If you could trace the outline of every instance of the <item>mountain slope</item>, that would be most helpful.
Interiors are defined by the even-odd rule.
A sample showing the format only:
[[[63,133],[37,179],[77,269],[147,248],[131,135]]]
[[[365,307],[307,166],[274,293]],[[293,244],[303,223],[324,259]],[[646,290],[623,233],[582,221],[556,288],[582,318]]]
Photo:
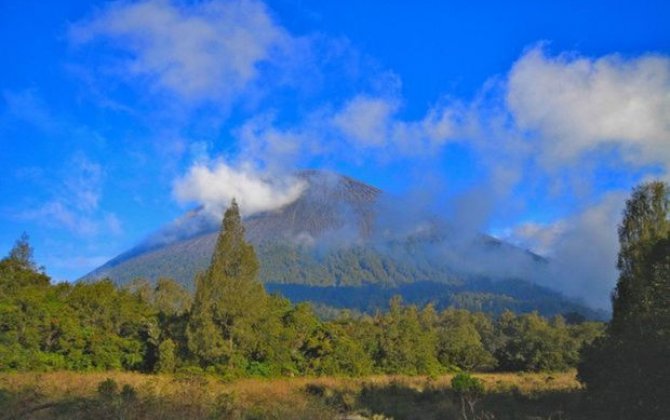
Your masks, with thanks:
[[[407,204],[390,202],[380,190],[345,176],[319,171],[305,171],[298,175],[308,186],[299,199],[277,210],[257,214],[244,219],[247,237],[255,246],[261,263],[260,280],[274,285],[337,286],[369,286],[391,288],[417,283],[449,285],[450,291],[461,293],[468,291],[468,287],[477,293],[486,293],[487,289],[475,285],[494,284],[493,280],[510,280],[528,281],[546,271],[547,261],[535,255],[485,235],[464,237],[448,225],[429,218],[410,220],[388,208],[401,208]],[[138,277],[154,280],[162,276],[171,277],[192,288],[192,280],[196,273],[207,266],[218,234],[219,221],[213,219],[202,209],[195,209],[142,244],[119,256],[85,276],[84,281],[107,277],[122,285]],[[538,289],[538,297],[553,296],[568,311],[573,311],[575,303],[563,298],[560,294]],[[510,286],[509,294],[490,285],[498,302],[514,299],[514,286]],[[533,307],[532,299],[526,299],[523,307]]]

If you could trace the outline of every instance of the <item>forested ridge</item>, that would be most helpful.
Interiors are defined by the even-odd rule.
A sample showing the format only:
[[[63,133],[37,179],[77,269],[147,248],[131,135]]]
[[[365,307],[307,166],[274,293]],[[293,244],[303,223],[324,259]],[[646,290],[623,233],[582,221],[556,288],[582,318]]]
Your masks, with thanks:
[[[481,279],[470,281],[466,284],[452,285],[436,282],[416,282],[391,288],[374,285],[325,287],[296,284],[286,284],[266,283],[265,288],[271,293],[278,293],[288,298],[293,302],[310,302],[317,308],[322,308],[334,313],[349,310],[370,314],[388,310],[391,297],[400,296],[405,304],[410,304],[422,307],[430,303],[439,311],[450,308],[455,309],[463,309],[473,312],[482,312],[497,316],[508,310],[517,313],[529,313],[535,311],[548,319],[560,314],[570,323],[580,322],[586,320],[604,320],[608,318],[607,312],[600,310],[594,310],[565,298],[559,293],[522,280],[499,280]],[[321,316],[324,311],[317,311]]]

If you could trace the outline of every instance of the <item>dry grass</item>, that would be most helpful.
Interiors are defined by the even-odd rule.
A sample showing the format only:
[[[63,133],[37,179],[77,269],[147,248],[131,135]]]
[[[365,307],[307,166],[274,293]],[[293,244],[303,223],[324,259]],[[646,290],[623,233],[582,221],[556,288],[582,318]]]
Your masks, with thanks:
[[[53,372],[49,373],[0,373],[0,418],[68,418],[74,416],[81,418],[207,418],[211,417],[232,418],[333,418],[355,412],[371,417],[376,414],[397,418],[457,418],[457,408],[450,394],[451,374],[438,377],[374,376],[362,378],[332,378],[243,379],[233,382],[225,382],[214,377],[173,375],[148,375],[124,372],[98,372],[92,373]],[[484,381],[490,399],[489,408],[494,409],[500,407],[512,413],[510,418],[515,418],[516,413],[543,410],[541,395],[570,395],[581,388],[573,372],[561,373],[496,373],[475,375]],[[132,401],[118,400],[104,402],[97,391],[99,384],[108,378],[114,379],[120,389],[127,384],[135,391]],[[563,410],[564,400],[559,399],[547,411]],[[495,418],[507,418],[505,412]]]

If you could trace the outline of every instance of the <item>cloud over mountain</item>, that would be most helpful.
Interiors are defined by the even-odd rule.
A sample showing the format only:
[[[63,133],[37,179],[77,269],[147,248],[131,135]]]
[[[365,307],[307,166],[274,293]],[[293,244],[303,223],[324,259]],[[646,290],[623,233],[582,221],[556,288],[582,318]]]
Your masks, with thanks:
[[[207,211],[213,214],[218,218],[233,199],[237,200],[244,214],[248,215],[263,211],[274,210],[291,203],[297,199],[305,189],[306,185],[304,181],[291,176],[264,176],[256,172],[249,166],[234,168],[222,162],[218,162],[210,166],[200,163],[192,166],[186,175],[175,181],[173,191],[175,197],[182,202],[196,202],[203,205]]]

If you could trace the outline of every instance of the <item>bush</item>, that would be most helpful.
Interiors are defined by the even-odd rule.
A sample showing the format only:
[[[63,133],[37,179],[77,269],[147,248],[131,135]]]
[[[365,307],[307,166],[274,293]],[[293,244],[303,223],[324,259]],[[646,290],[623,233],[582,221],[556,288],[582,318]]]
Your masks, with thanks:
[[[461,406],[461,414],[464,420],[471,418],[475,418],[475,406],[484,394],[484,387],[483,382],[479,379],[474,377],[467,373],[457,373],[452,379],[451,383],[452,389],[455,395],[460,402]]]
[[[122,401],[127,402],[132,402],[136,400],[137,398],[137,393],[134,387],[128,384],[127,384],[123,386],[123,387],[120,394]]]
[[[112,378],[108,378],[100,383],[97,388],[98,393],[103,399],[110,400],[115,398],[118,392],[118,384]]]
[[[156,372],[161,373],[170,373],[174,372],[176,363],[175,356],[175,352],[176,346],[174,342],[170,339],[166,339],[160,343],[158,350],[158,362],[156,366]]]

